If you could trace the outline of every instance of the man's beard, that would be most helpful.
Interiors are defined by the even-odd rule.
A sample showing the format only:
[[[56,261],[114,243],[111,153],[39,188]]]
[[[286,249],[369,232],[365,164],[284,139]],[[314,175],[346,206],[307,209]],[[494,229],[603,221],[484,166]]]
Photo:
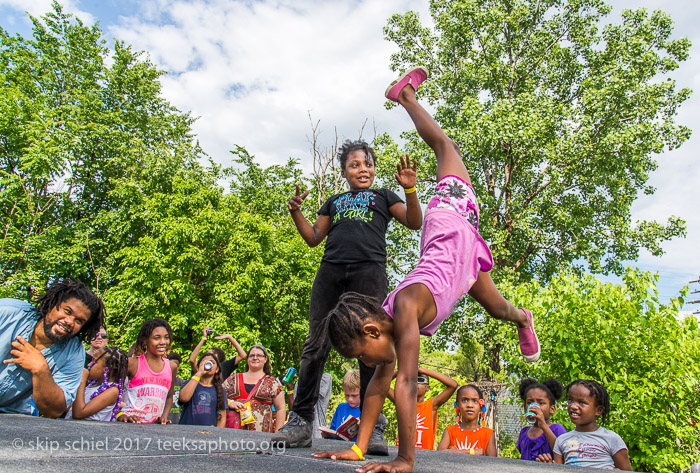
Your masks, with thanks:
[[[71,338],[73,335],[71,332],[61,336],[54,334],[53,330],[52,330],[54,326],[58,324],[59,320],[52,323],[48,323],[44,317],[43,321],[44,335],[48,338],[53,342],[58,342],[65,341]]]

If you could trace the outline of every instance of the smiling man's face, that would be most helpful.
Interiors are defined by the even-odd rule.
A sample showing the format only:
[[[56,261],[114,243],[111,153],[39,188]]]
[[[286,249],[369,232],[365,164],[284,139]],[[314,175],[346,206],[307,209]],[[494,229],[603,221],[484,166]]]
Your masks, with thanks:
[[[70,298],[50,310],[43,318],[43,326],[45,335],[51,340],[55,342],[67,340],[76,335],[80,330],[89,320],[91,316],[90,310],[83,302],[76,298]]]

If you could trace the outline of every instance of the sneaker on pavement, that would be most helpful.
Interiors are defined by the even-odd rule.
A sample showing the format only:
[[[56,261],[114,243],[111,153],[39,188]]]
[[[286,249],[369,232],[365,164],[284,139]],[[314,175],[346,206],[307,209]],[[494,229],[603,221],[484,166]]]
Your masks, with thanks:
[[[367,454],[372,455],[388,456],[388,445],[384,436],[384,431],[388,421],[385,416],[381,414],[375,426],[370,438],[367,449]]]
[[[518,331],[519,344],[521,352],[527,362],[534,363],[540,358],[541,348],[534,327],[534,320],[531,312],[528,309],[520,308],[527,316],[529,323],[528,327],[519,328]]]
[[[272,442],[276,442],[279,444],[284,444],[286,448],[299,448],[310,447],[312,444],[312,422],[307,421],[292,411],[289,416],[288,422],[284,426],[279,429],[276,436],[273,437]]]

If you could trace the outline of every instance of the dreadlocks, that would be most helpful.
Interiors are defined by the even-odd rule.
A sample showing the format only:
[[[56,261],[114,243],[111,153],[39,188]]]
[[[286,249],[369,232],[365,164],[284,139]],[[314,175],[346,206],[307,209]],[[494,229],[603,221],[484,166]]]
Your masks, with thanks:
[[[59,305],[72,298],[79,300],[89,309],[91,315],[87,322],[82,326],[77,335],[81,341],[89,340],[95,337],[100,328],[104,326],[104,305],[102,301],[94,292],[89,289],[80,281],[76,279],[64,278],[53,283],[46,291],[46,292],[38,297],[36,303],[37,311],[43,319],[53,308],[58,309]]]

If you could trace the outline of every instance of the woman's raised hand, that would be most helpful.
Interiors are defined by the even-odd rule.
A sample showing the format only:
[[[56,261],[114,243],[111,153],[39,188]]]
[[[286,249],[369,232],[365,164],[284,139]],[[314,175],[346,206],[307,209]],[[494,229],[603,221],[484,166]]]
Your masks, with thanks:
[[[409,189],[415,186],[417,173],[416,174],[417,166],[417,162],[414,158],[412,166],[409,157],[410,156],[406,155],[401,157],[397,165],[397,171],[394,176],[398,183],[400,185],[405,189]]]
[[[296,195],[291,198],[288,203],[288,208],[290,212],[294,211],[299,210],[304,200],[309,194],[310,190],[306,190],[302,195],[300,189],[300,187],[297,183],[296,188]]]

